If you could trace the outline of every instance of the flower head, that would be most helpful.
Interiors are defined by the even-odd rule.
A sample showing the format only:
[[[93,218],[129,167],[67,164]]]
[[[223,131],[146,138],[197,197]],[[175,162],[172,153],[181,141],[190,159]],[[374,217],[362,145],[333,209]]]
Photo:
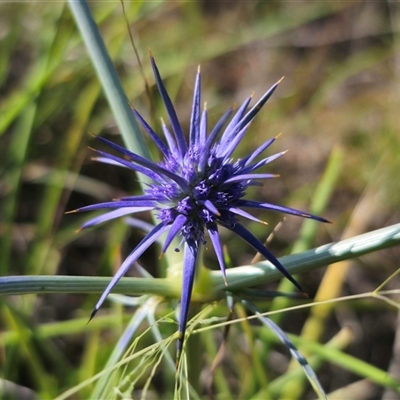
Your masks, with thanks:
[[[82,228],[86,228],[119,217],[146,210],[155,210],[158,222],[125,260],[105,290],[92,313],[92,318],[117,282],[150,245],[166,232],[166,237],[162,247],[163,254],[176,237],[180,237],[184,244],[183,275],[179,327],[178,358],[182,349],[199,250],[209,240],[213,246],[223,275],[225,280],[225,266],[222,247],[218,231],[219,226],[224,227],[238,235],[266,258],[288,279],[301,291],[300,286],[281,264],[254,235],[238,221],[242,218],[263,222],[244,210],[249,209],[258,209],[276,211],[326,222],[326,220],[295,209],[263,202],[249,200],[245,198],[247,187],[259,184],[259,180],[272,178],[276,175],[257,171],[285,153],[283,152],[259,159],[261,154],[274,142],[275,138],[269,139],[249,155],[241,159],[234,159],[232,155],[247,131],[253,119],[274,92],[279,82],[273,85],[248,112],[247,109],[252,97],[247,98],[234,114],[225,128],[223,128],[233,113],[232,109],[228,110],[208,134],[207,109],[201,110],[201,78],[199,69],[196,79],[190,125],[189,140],[187,141],[169,96],[164,86],[154,59],[150,58],[156,82],[170,121],[171,130],[163,122],[162,126],[166,144],[154,131],[137,111],[133,110],[136,118],[158,147],[163,156],[163,161],[155,163],[103,138],[97,138],[121,154],[121,157],[95,150],[103,158],[141,173],[151,179],[143,195],[123,198],[116,200],[84,207],[75,211],[85,211],[101,209],[114,209],[87,222]]]

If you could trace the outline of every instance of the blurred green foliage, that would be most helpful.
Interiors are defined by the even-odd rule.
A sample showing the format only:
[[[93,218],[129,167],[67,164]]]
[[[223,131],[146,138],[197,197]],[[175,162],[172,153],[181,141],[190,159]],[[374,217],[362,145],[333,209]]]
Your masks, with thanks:
[[[333,150],[338,148],[343,155],[340,177],[324,215],[335,224],[319,229],[317,238],[295,246],[296,251],[341,238],[343,232],[350,236],[399,221],[400,115],[400,7],[394,2],[278,1],[200,1],[192,2],[126,2],[126,16],[119,2],[89,2],[131,104],[153,120],[153,125],[159,129],[159,117],[165,115],[157,98],[148,97],[126,26],[128,20],[153,95],[153,83],[146,49],[152,50],[184,125],[188,127],[193,81],[198,63],[202,65],[203,97],[214,120],[232,104],[241,102],[253,90],[256,98],[284,74],[285,79],[255,123],[242,147],[243,153],[283,131],[273,149],[290,151],[270,168],[282,177],[255,191],[257,197],[307,210]],[[75,233],[87,215],[64,215],[64,211],[138,190],[136,178],[126,171],[90,162],[90,131],[120,141],[113,118],[67,5],[59,2],[0,3],[0,202],[0,275],[34,274],[113,275],[123,255],[142,237],[118,221],[106,227]],[[50,295],[0,298],[0,377],[7,381],[7,398],[34,398],[30,388],[42,399],[51,399],[102,370],[126,324],[129,311],[116,303],[88,325],[86,321],[97,296]],[[318,374],[326,391],[345,390],[337,398],[369,399],[390,396],[394,382],[360,380],[367,367],[393,372],[396,365],[391,358],[400,357],[396,345],[396,309],[383,303],[334,303],[322,327],[321,343],[338,340],[333,354],[322,356],[322,349],[314,349]],[[244,322],[232,326],[225,360],[214,375],[214,398],[280,398],[289,358],[262,330]],[[400,249],[394,248],[353,261],[338,289],[341,295],[372,291],[399,267]],[[298,238],[301,220],[289,217],[269,245],[278,255],[288,253]],[[211,364],[217,352],[214,335],[220,338],[220,330],[203,332],[203,387],[207,387]],[[280,315],[281,327],[298,335],[310,314],[308,308]],[[147,398],[163,398],[171,394],[171,385],[161,372],[156,372]],[[249,262],[253,256],[250,249],[239,244],[228,249],[235,266]],[[359,369],[332,365],[343,349],[364,362]],[[158,251],[145,253],[142,263],[154,274]],[[307,286],[317,290],[322,274],[316,272],[303,278]],[[313,398],[310,389],[298,386],[292,398]],[[145,325],[137,349],[152,343]],[[258,237],[268,236],[264,226],[250,225]],[[281,220],[279,215],[267,215],[271,229]],[[76,398],[89,398],[93,387],[89,385]],[[207,266],[215,266],[214,254],[206,254]],[[219,306],[215,315],[226,316],[226,306]],[[136,382],[137,397],[147,378]],[[387,288],[397,288],[399,279],[392,279]],[[353,334],[339,336],[348,324]],[[171,308],[166,305],[157,312],[162,315]],[[173,323],[165,329],[174,332]]]

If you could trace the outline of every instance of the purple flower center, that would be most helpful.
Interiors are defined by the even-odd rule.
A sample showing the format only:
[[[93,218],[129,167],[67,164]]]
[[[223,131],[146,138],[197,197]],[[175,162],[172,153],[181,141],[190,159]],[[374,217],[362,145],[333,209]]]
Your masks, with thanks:
[[[181,165],[172,155],[159,164],[170,171],[183,177],[189,183],[187,191],[183,191],[176,182],[171,181],[161,184],[151,184],[145,194],[162,197],[158,200],[159,208],[158,218],[165,224],[172,224],[179,214],[188,218],[180,233],[185,238],[205,243],[205,229],[212,224],[218,223],[224,226],[234,227],[236,221],[235,216],[226,211],[230,206],[234,206],[237,201],[245,195],[246,182],[238,182],[226,183],[226,180],[240,170],[241,166],[239,162],[233,163],[215,155],[214,151],[209,155],[205,170],[201,173],[199,166],[199,162],[201,151],[197,145],[188,148]]]

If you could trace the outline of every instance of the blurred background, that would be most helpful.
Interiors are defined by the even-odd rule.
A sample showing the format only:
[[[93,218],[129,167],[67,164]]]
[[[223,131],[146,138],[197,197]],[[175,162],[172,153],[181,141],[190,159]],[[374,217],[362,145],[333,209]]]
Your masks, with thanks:
[[[274,82],[286,76],[254,123],[239,150],[239,157],[271,137],[281,134],[269,152],[290,151],[268,168],[281,177],[253,190],[252,196],[270,202],[310,211],[315,192],[330,159],[335,156],[337,177],[322,215],[334,224],[320,226],[312,247],[393,224],[399,221],[400,165],[400,10],[398,2],[296,1],[203,1],[189,2],[125,2],[125,16],[120,2],[89,2],[129,100],[160,132],[159,118],[166,116],[155,90],[147,49],[152,51],[184,127],[189,125],[193,84],[197,66],[201,64],[203,93],[211,124],[231,105],[239,104],[252,93],[256,101]],[[76,234],[76,230],[90,215],[64,215],[65,211],[136,192],[140,187],[131,172],[91,161],[89,146],[99,148],[89,132],[123,143],[67,4],[60,2],[0,3],[0,275],[113,275],[123,256],[143,237],[141,232],[131,231],[120,221]],[[119,316],[118,324],[89,325],[73,323],[88,318],[98,296],[50,294],[0,297],[0,372],[9,381],[51,397],[100,370],[124,326],[123,310],[114,310]],[[321,340],[323,344],[345,326],[350,326],[354,337],[344,351],[400,378],[396,357],[397,307],[373,300],[338,303],[329,316]],[[356,259],[341,267],[345,276],[340,286],[340,296],[372,291],[399,268],[400,248],[393,248]],[[303,220],[288,216],[268,247],[278,256],[291,253]],[[326,362],[318,375],[327,393],[359,381],[359,376]],[[242,242],[229,247],[230,234],[224,233],[233,265],[249,264],[255,253]],[[353,399],[398,399],[388,389],[367,382]],[[285,315],[280,324],[284,330],[299,334],[310,310]],[[263,213],[258,216],[269,222],[269,227],[248,224],[257,237],[266,239],[283,216]],[[265,361],[265,369],[273,377],[284,372],[290,357],[284,352]],[[241,371],[230,371],[236,398],[250,398],[257,389],[241,388]],[[142,264],[157,275],[158,248],[143,255]],[[301,278],[316,293],[324,271],[320,270]],[[148,94],[129,36],[127,19],[142,63],[144,75],[151,88]],[[206,253],[208,267],[218,268],[213,252]],[[385,288],[398,288],[399,279],[392,279]],[[154,157],[159,157],[149,141]],[[94,337],[102,347],[94,347]]]

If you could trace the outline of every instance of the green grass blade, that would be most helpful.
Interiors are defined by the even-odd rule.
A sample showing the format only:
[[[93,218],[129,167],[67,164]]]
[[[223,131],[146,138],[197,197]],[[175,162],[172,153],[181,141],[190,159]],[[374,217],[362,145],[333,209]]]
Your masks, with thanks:
[[[12,310],[5,306],[2,313],[3,317],[7,322],[7,323],[18,336],[19,342],[20,350],[26,362],[29,372],[34,378],[38,388],[39,394],[39,398],[46,400],[51,400],[54,396],[56,392],[55,385],[56,382],[52,379],[51,374],[47,371],[42,363],[41,357],[31,340],[27,340],[25,326],[24,324]]]
[[[302,338],[296,337],[293,335],[288,335],[293,342],[309,352],[317,355],[321,357],[326,361],[328,361],[342,368],[360,376],[366,378],[379,385],[393,389],[400,393],[400,381],[389,375],[389,373],[361,360],[334,348],[325,346],[322,344],[310,341],[307,341]]]
[[[36,104],[31,103],[27,106],[20,117],[13,133],[12,140],[7,156],[6,165],[8,166],[2,179],[4,184],[7,188],[7,193],[2,202],[1,213],[2,217],[3,231],[0,237],[0,275],[7,275],[9,268],[10,255],[13,233],[13,222],[17,205],[18,194],[29,141],[32,131],[32,127],[36,112]]]
[[[70,0],[69,5],[74,16],[92,61],[117,123],[120,129],[121,134],[127,147],[132,151],[146,158],[150,159],[150,155],[147,147],[132,112],[116,71],[104,44],[86,1],[78,1]]]
[[[323,215],[324,210],[326,209],[331,198],[340,174],[344,156],[343,151],[339,148],[334,148],[331,153],[326,168],[313,196],[310,207],[310,213],[317,215]],[[294,245],[291,252],[295,254],[305,251],[311,247],[316,237],[319,224],[315,221],[311,220],[304,220],[299,234],[299,238]],[[284,297],[279,297],[274,299],[270,307],[271,311],[283,309],[287,307],[291,304],[291,299]],[[287,293],[293,292],[293,286],[288,280],[284,279],[280,283],[278,290]],[[283,316],[279,313],[270,317],[274,322],[279,324]]]
[[[146,299],[142,305],[138,307],[130,322],[121,336],[106,364],[105,363],[104,369],[109,369],[119,361],[125,352],[130,342],[145,319],[146,319],[147,315],[158,304],[154,297],[151,297]],[[111,375],[107,375],[100,379],[99,379],[92,393],[92,398],[100,398],[104,396],[105,388],[110,385]]]
[[[43,50],[43,54],[39,57],[31,68],[23,84],[23,87],[15,89],[8,97],[6,101],[0,105],[0,135],[2,135],[9,126],[32,100],[38,96],[45,85],[56,69],[64,60],[66,47],[69,41],[72,30],[71,26],[66,19],[65,7],[61,7],[61,13],[53,13],[54,21],[49,21],[49,26],[44,27],[43,34],[44,37],[38,38],[38,42],[46,41],[51,43]]]
[[[252,312],[255,314],[262,323],[264,325],[270,329],[274,334],[289,350],[293,357],[298,363],[303,370],[303,371],[310,382],[314,390],[320,399],[328,399],[315,373],[310,365],[304,356],[302,355],[282,329],[270,319],[261,315],[257,308],[250,302],[246,300],[240,301]]]
[[[305,379],[303,371],[296,363],[296,368],[289,368],[285,374],[281,375],[272,381],[269,386],[267,392],[262,390],[253,396],[251,400],[257,400],[269,396],[273,398],[279,398],[282,389],[290,386],[291,382],[296,379]],[[353,335],[349,330],[345,328],[338,333],[323,346],[338,350],[342,350],[348,347],[353,342]],[[260,339],[266,342],[279,343],[279,341],[273,333],[268,329],[260,329],[259,336],[260,334]],[[317,370],[320,368],[324,361],[320,356],[312,354],[308,358],[310,364],[313,369]],[[298,346],[301,338],[288,335],[293,342]]]
[[[66,335],[74,335],[86,332],[95,331],[108,328],[109,326],[114,325],[120,320],[120,316],[113,314],[108,315],[99,315],[88,324],[88,318],[78,318],[66,321],[47,323],[37,326],[35,330],[35,335],[38,340],[44,340],[49,338],[53,338]],[[11,345],[18,344],[20,339],[20,333],[14,330],[9,330],[0,332],[0,339],[3,344],[7,346]],[[22,332],[22,337],[26,340],[30,338],[33,334],[32,330],[27,327],[21,328]],[[124,322],[128,320],[128,316],[123,318]]]

